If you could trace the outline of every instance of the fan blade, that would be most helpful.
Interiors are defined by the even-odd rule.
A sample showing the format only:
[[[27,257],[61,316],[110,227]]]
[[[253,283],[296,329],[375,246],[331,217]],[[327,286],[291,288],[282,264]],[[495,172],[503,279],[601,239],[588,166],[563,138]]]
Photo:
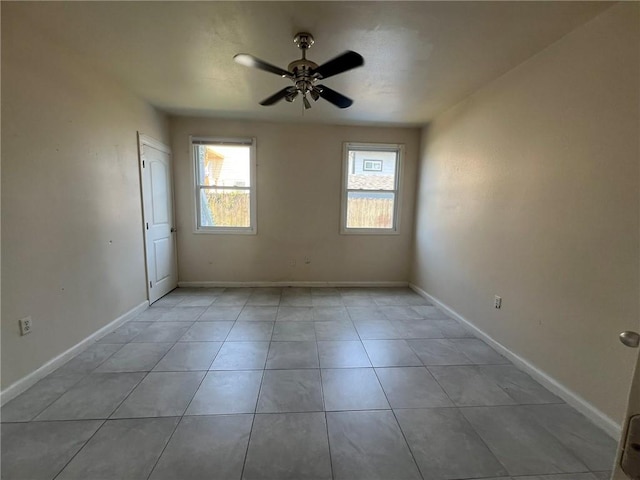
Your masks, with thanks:
[[[260,102],[261,105],[265,106],[269,106],[274,104],[281,100],[292,93],[296,92],[296,87],[286,87]]]
[[[312,75],[316,75],[324,79],[363,65],[364,61],[363,57],[354,51],[347,51],[337,57],[319,66],[310,72]]]
[[[325,86],[321,85],[316,85],[319,96],[328,101],[341,109],[350,107],[353,103],[353,100]]]
[[[256,58],[248,54],[238,54],[234,56],[234,61],[239,64],[245,66],[259,69],[282,76],[282,77],[291,78],[293,77],[291,73],[285,70]]]

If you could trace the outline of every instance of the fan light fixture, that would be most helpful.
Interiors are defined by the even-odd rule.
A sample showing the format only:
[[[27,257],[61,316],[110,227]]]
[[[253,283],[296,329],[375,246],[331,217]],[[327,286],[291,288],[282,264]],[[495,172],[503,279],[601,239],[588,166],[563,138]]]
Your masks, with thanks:
[[[244,66],[256,68],[288,78],[293,82],[294,86],[286,87],[260,102],[264,106],[273,105],[284,98],[288,102],[293,102],[297,96],[301,93],[305,109],[311,108],[308,96],[314,101],[323,98],[339,108],[347,108],[353,104],[353,100],[317,82],[319,81],[363,65],[364,61],[363,57],[354,51],[347,51],[335,58],[319,66],[306,58],[306,52],[314,43],[313,37],[310,33],[302,32],[294,35],[294,42],[302,52],[302,58],[291,62],[286,70],[270,64],[248,54],[238,54],[233,57],[235,61]]]

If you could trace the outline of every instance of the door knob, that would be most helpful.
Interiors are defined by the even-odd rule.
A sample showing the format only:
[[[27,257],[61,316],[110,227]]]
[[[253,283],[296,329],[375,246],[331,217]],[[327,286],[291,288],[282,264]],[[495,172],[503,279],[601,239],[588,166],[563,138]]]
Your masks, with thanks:
[[[619,334],[619,338],[622,343],[626,346],[633,348],[637,348],[640,344],[640,336],[637,332],[631,331],[625,331]]]
[[[170,231],[172,233],[177,232],[177,228],[176,227],[172,227]]]

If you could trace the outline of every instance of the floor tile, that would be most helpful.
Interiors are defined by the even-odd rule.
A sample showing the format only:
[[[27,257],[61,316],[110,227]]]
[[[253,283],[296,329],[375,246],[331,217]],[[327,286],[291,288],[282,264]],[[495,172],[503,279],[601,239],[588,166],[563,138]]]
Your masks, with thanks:
[[[180,416],[184,413],[205,375],[205,372],[150,372],[140,383],[114,413],[110,418],[162,417]]]
[[[183,417],[179,424],[150,477],[150,480],[179,480],[197,479],[220,480],[239,479],[242,472],[243,464],[253,420],[253,415]]]
[[[451,339],[450,341],[455,344],[457,348],[475,364],[509,364],[510,362],[504,357],[498,353],[481,340],[473,338],[462,338],[458,339]]]
[[[480,406],[503,405],[512,405],[517,403],[495,382],[489,377],[482,374],[481,370],[476,366],[433,366],[428,369],[448,395],[457,406]]]
[[[192,324],[191,322],[156,322],[143,331],[131,340],[133,343],[153,343],[157,342],[161,343],[170,342],[174,342],[181,338],[188,330]]]
[[[408,345],[412,348],[425,365],[462,365],[474,363],[463,353],[462,353],[450,339],[422,339],[418,340],[407,340]]]
[[[567,474],[544,475],[532,476],[521,476],[516,479],[518,480],[598,480],[598,476],[594,473],[569,473]],[[610,472],[606,472],[609,474],[604,480],[608,480],[610,479]]]
[[[441,331],[445,338],[474,338],[474,334],[460,323],[454,320],[428,320],[432,323]]]
[[[304,322],[312,321],[312,311],[310,306],[304,306],[300,307],[296,306],[279,306],[277,314],[276,321],[281,322],[301,321]]]
[[[233,321],[223,321],[201,322],[200,321],[193,324],[179,340],[180,342],[221,341],[225,340],[234,323]]]
[[[325,411],[342,410],[363,410],[386,409],[390,408],[384,393],[372,368],[356,368],[354,369],[323,369],[321,373],[325,407]]]
[[[48,420],[62,420],[101,419],[108,418],[118,406],[138,384],[144,377],[146,373],[95,373],[86,377],[68,391],[36,417],[37,421]]]
[[[174,345],[154,368],[153,371],[189,371],[208,370],[221,346],[223,342],[181,342]]]
[[[398,294],[383,295],[379,296],[374,296],[374,301],[377,305],[381,306],[406,305],[429,305],[429,302],[421,297],[415,294],[408,294],[405,292]]]
[[[564,403],[560,398],[553,394],[526,374],[512,365],[483,365],[478,368],[484,375],[490,378],[514,399],[517,403],[524,404]]]
[[[249,292],[245,293],[226,293],[226,292],[217,297],[214,303],[215,306],[241,306],[245,305],[249,298],[250,294]]]
[[[88,374],[94,370],[115,353],[120,350],[123,346],[122,344],[101,344],[95,343],[82,352],[51,374],[55,376],[60,375],[64,375],[74,373],[81,373]]]
[[[270,341],[271,339],[275,322],[236,322],[229,334],[226,340],[229,341]]]
[[[347,296],[343,295],[342,298],[343,304],[348,307],[364,307],[368,306],[372,304],[372,300],[367,294],[366,296],[362,295],[355,295],[353,296],[349,295]]]
[[[544,427],[591,470],[609,470],[615,461],[617,443],[603,431],[597,427],[581,414],[571,407],[565,404],[558,405],[533,405],[525,408],[538,423]]]
[[[323,322],[314,322],[314,325],[316,333],[316,339],[319,341],[342,340],[361,340],[351,321],[325,321]]]
[[[453,479],[502,476],[508,473],[487,447],[465,418],[455,408],[431,408],[427,409],[397,410],[395,414],[415,459],[424,478],[445,479]]]
[[[360,321],[354,321],[355,327],[361,339],[375,340],[378,339],[401,339],[402,337],[399,332],[395,328],[393,323],[388,320],[372,320]]]
[[[316,341],[316,335],[314,326],[314,322],[290,321],[292,322],[276,322],[273,332],[272,341]]]
[[[612,472],[613,471],[609,470],[608,471],[592,472],[590,473],[595,477],[595,480],[609,480],[612,478]],[[594,480],[594,479],[586,479],[578,478],[574,480]],[[560,479],[551,479],[554,480],[562,480]],[[573,480],[574,479],[567,479],[569,480]]]
[[[581,462],[550,433],[532,419],[525,406],[504,406],[502,407],[476,407],[460,409],[461,411],[501,463],[505,466],[510,475],[534,475],[558,473],[583,472],[589,469]]]
[[[31,420],[82,379],[85,374],[63,374],[55,376],[48,376],[38,382],[30,388],[12,400],[3,405],[1,409],[0,418],[2,422],[26,422]]]
[[[445,334],[438,328],[436,321],[430,320],[400,320],[394,322],[393,325],[398,332],[400,337],[404,339],[414,339],[445,338]]]
[[[331,479],[331,464],[324,413],[287,413],[279,414],[256,415],[249,445],[243,477],[246,480],[271,479],[276,480]]]
[[[235,321],[239,315],[243,307],[241,306],[219,306],[215,304],[211,307],[210,307],[204,311],[201,316],[197,318],[197,322],[206,321]]]
[[[187,410],[185,415],[203,415],[245,413],[254,413],[263,374],[262,370],[256,371],[210,371],[206,375]]]
[[[316,322],[319,321],[346,321],[350,320],[346,308],[342,306],[322,306],[318,307],[312,307],[312,321]]]
[[[448,315],[443,312],[439,309],[434,306],[423,305],[425,306],[413,306],[412,309],[419,315],[423,318],[428,319],[449,319]]]
[[[275,321],[278,309],[278,307],[262,306],[248,306],[243,308],[237,320],[240,321]]]
[[[175,306],[180,308],[187,307],[209,307],[214,301],[217,297],[216,296],[198,295],[194,295],[192,296],[184,296],[183,299]]]
[[[157,319],[158,322],[192,322],[197,320],[205,311],[205,307],[178,307],[176,306],[166,313]]]
[[[156,321],[160,317],[169,311],[173,307],[156,307],[154,303],[153,308],[148,308],[144,311],[131,320],[134,322],[142,321],[143,322],[149,322]]]
[[[174,343],[129,343],[112,356],[95,370],[95,372],[135,372],[150,371],[170,349]]]
[[[307,412],[314,411],[323,411],[323,404],[320,371],[316,369],[307,369],[303,370],[265,370],[257,406],[257,413]]]
[[[363,340],[362,342],[372,364],[375,367],[408,366],[422,366],[422,362],[414,353],[404,340]]]
[[[380,310],[388,320],[392,321],[407,320],[416,320],[424,318],[424,317],[409,306],[403,305],[398,305],[396,306],[381,306]]]
[[[128,322],[121,326],[111,333],[101,338],[98,343],[124,344],[130,341],[149,326],[152,325],[152,322],[145,322],[140,321],[136,322]]]
[[[454,405],[444,391],[425,367],[395,367],[391,368],[376,368],[375,371],[390,404],[393,409],[412,408],[449,407]]]
[[[244,467],[244,478],[419,478],[416,461],[425,478],[447,480],[471,479],[501,480],[609,480],[616,443],[574,410],[475,336],[469,327],[450,317],[407,288],[182,288],[175,290],[99,341],[2,408],[3,472],[19,472],[10,478],[52,478],[70,462],[59,478],[181,478],[239,478]],[[159,420],[172,422],[167,431],[148,425]],[[75,436],[64,429],[84,425]],[[328,447],[326,417],[329,421],[331,451]],[[319,442],[308,442],[317,430]],[[156,460],[170,440],[155,468]]]
[[[255,306],[278,306],[280,303],[281,294],[257,293],[254,292],[249,298],[246,305]]]
[[[387,317],[383,313],[378,307],[368,306],[370,307],[348,307],[347,309],[349,316],[352,321],[360,321],[383,320],[387,320]]]
[[[112,420],[107,421],[65,468],[55,480],[120,479],[134,480],[141,479],[146,479],[160,455],[176,426],[179,418],[167,418]]]
[[[213,363],[210,368],[213,370],[239,370],[262,369],[264,368],[269,348],[269,342],[225,342],[219,351]]]
[[[0,427],[2,448],[1,454],[2,479],[13,480],[52,480],[73,456],[96,431],[102,425],[102,421],[90,421],[56,422],[36,422],[16,424],[4,424]]]
[[[316,342],[271,342],[268,354],[266,365],[266,369],[287,369],[310,368],[319,368],[318,354]]]
[[[327,412],[328,430],[334,478],[338,480],[391,480],[420,480],[421,476],[393,414],[389,411],[362,411],[358,412]]]
[[[344,306],[343,301],[341,295],[312,295],[312,307],[333,307]]]
[[[282,295],[280,304],[281,306],[290,307],[312,307],[312,298],[310,294],[305,294],[293,295],[284,293]]]
[[[172,295],[166,295],[153,303],[150,308],[162,308],[167,307],[171,308],[173,307],[182,300],[182,296]]]
[[[319,341],[317,342],[321,368],[339,368],[362,367],[370,367],[371,364],[364,348],[360,341]]]

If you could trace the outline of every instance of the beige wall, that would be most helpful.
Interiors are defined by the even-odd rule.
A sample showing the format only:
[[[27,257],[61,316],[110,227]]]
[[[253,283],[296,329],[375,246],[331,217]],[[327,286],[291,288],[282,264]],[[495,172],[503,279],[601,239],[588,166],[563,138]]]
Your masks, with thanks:
[[[194,118],[172,118],[171,128],[174,159],[176,207],[178,226],[179,281],[344,281],[408,281],[411,248],[414,195],[420,129],[280,124]],[[228,235],[194,234],[194,197],[192,163],[189,134],[201,136],[257,137],[257,235]],[[401,143],[406,145],[405,154],[400,234],[383,236],[339,235],[341,182],[342,146],[344,141]],[[312,261],[308,266],[303,263],[305,255]],[[296,259],[296,267],[288,266],[291,259]]]
[[[136,130],[168,142],[167,120],[146,104],[126,92],[101,72],[93,71],[34,31],[20,16],[18,6],[4,3],[2,7],[2,365],[2,389],[6,387],[79,342],[146,299]],[[34,320],[33,333],[19,337],[18,319],[28,315]]]
[[[616,5],[437,118],[423,134],[417,216],[413,282],[618,422],[622,419],[635,352],[621,346],[616,337],[621,330],[638,328],[639,257],[639,67],[638,4]],[[503,296],[502,310],[493,309],[494,293]]]

